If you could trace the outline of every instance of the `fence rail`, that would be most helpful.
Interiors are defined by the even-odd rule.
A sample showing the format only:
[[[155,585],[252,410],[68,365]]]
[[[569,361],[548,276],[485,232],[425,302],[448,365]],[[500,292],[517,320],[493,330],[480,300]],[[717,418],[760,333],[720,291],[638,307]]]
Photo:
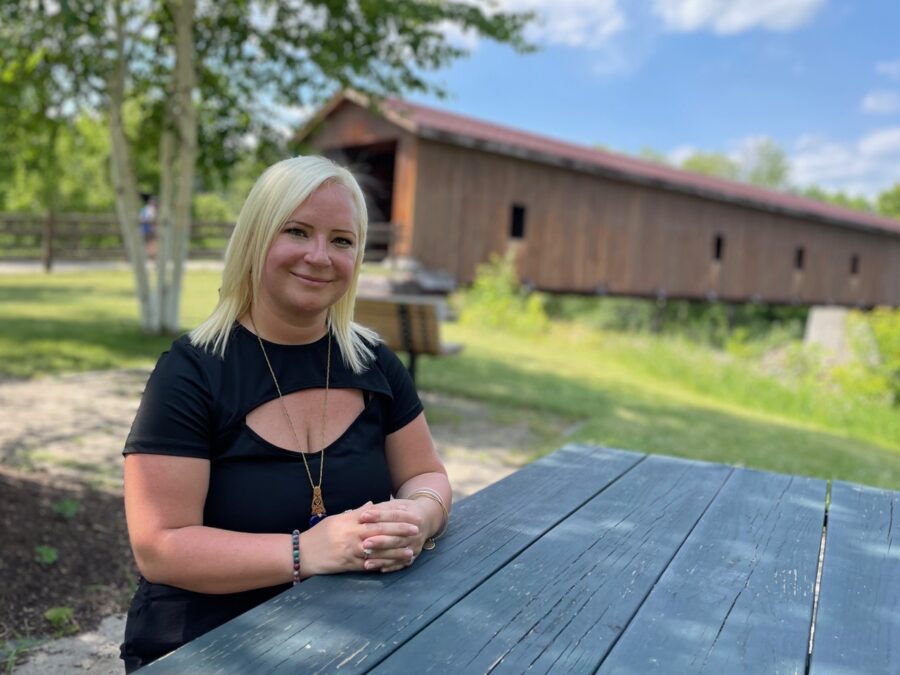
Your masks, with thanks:
[[[0,213],[0,261],[42,261],[48,270],[54,261],[123,260],[127,258],[117,218],[114,214],[85,214],[69,213],[57,214],[52,218],[32,214]],[[191,230],[188,257],[192,259],[212,259],[221,258],[235,224],[228,221],[194,221]],[[391,254],[394,229],[391,223],[369,223],[365,261],[380,261]]]

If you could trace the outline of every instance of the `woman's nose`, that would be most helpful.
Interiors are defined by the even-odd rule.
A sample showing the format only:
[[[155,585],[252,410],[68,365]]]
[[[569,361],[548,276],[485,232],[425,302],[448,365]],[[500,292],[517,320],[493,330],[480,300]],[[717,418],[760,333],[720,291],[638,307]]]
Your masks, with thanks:
[[[326,265],[330,263],[327,251],[327,242],[324,236],[312,238],[305,257],[307,262],[311,264],[322,265]]]

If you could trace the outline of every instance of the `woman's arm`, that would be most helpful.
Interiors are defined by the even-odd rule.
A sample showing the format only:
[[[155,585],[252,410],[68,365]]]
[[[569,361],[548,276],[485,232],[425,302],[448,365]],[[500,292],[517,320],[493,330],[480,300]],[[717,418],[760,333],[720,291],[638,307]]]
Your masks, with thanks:
[[[422,488],[426,488],[439,494],[449,513],[452,501],[452,494],[446,471],[435,447],[424,413],[420,413],[415,419],[402,428],[386,437],[385,451],[396,499],[374,505],[378,510],[378,522],[385,523],[404,518],[406,513],[414,513],[422,520],[419,534],[407,537],[369,536],[363,543],[364,547],[375,551],[368,568],[388,572],[400,569],[421,552],[426,539],[435,535],[446,525],[444,511],[437,502],[429,498],[421,497],[410,500],[406,498]],[[404,557],[401,553],[405,548],[410,553]]]
[[[293,566],[291,536],[287,534],[255,534],[235,532],[203,526],[203,510],[209,479],[209,460],[148,454],[129,454],[125,460],[125,507],[130,540],[138,567],[148,581],[166,584],[198,592],[216,594],[236,592],[287,583],[292,580]],[[371,508],[364,507],[348,513],[331,516],[300,535],[301,577],[363,569],[364,559],[362,541],[367,536],[405,537],[418,533],[418,515],[405,513],[389,522],[375,522]]]
[[[424,413],[420,413],[413,421],[386,438],[386,454],[395,496],[401,500],[421,488],[428,488],[437,492],[442,498],[449,512],[452,501],[452,493],[446,470],[436,450]],[[426,528],[425,537],[432,536],[438,532],[444,519],[443,511],[433,500],[422,499],[435,505],[427,510],[433,515],[438,514],[431,529]]]

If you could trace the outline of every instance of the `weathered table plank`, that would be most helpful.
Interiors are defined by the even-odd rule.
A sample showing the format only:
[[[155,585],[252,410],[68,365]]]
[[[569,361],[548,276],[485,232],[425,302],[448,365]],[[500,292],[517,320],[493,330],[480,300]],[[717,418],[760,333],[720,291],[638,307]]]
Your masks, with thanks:
[[[832,488],[820,593],[810,670],[811,675],[860,673],[867,675],[900,673],[900,493],[838,482],[834,482]]]
[[[826,483],[822,481],[738,469],[728,481],[601,666],[597,673],[801,673],[805,672],[819,547],[824,522]]]
[[[458,603],[376,668],[375,673],[403,672],[414,663],[418,672],[457,673],[592,673],[649,592],[730,473],[730,467],[651,456],[521,553],[517,558]]]
[[[315,578],[298,586],[192,642],[140,671],[152,675],[160,673],[283,673],[335,671],[358,673],[371,668],[560,522],[640,462],[644,455],[569,445],[463,501],[456,507],[454,523],[435,551],[424,553],[413,567],[391,575],[344,575]]]

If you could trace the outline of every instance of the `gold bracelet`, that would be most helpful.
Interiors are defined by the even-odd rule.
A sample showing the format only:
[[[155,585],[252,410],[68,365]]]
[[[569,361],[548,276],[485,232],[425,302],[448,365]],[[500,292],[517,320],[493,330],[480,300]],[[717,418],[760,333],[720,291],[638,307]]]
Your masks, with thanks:
[[[435,540],[442,536],[446,531],[449,524],[449,513],[439,493],[429,488],[419,488],[405,498],[411,500],[420,497],[425,497],[434,501],[441,507],[444,515],[444,520],[438,533],[428,538],[423,546],[424,550],[431,550],[435,548]]]

